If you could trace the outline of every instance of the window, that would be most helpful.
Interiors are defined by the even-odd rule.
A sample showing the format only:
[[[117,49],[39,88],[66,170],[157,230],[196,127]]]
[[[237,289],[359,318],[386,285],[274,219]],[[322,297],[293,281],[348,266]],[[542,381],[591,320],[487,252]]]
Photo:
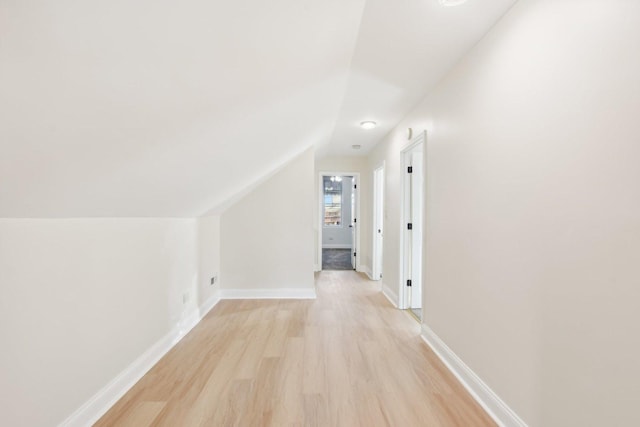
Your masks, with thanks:
[[[338,176],[323,176],[324,198],[324,227],[342,227],[342,177]]]

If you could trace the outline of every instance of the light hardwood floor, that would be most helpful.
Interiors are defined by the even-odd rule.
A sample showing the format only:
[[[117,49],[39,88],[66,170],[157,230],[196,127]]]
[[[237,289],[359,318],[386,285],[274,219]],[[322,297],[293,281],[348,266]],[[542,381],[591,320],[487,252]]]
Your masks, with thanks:
[[[223,300],[179,343],[97,422],[97,426],[389,426],[491,426],[495,425],[419,337],[419,324],[408,315],[394,308],[379,291],[379,285],[352,271],[325,271],[316,276],[317,300]]]

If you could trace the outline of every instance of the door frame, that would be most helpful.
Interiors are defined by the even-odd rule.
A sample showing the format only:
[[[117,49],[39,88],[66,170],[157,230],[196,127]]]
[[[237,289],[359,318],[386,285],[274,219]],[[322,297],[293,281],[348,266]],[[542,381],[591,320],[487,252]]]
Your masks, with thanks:
[[[400,242],[399,249],[400,258],[399,267],[400,279],[398,297],[398,308],[403,309],[408,309],[407,298],[407,288],[406,284],[407,276],[407,261],[404,254],[409,253],[409,246],[412,240],[407,238],[406,228],[408,223],[407,206],[410,188],[408,184],[408,175],[406,172],[408,165],[407,157],[409,152],[419,145],[423,143],[423,172],[422,176],[423,180],[422,208],[422,256],[423,258],[421,263],[422,275],[421,283],[417,284],[421,287],[421,294],[422,296],[421,307],[424,300],[424,284],[425,280],[424,269],[425,247],[424,243],[426,232],[426,195],[427,149],[427,137],[425,130],[414,137],[401,151],[401,172],[402,178],[401,205]],[[417,285],[412,283],[413,286]]]
[[[374,168],[372,176],[372,196],[373,207],[372,214],[372,239],[371,278],[374,280],[382,280],[382,275],[384,254],[383,250],[384,244],[382,244],[382,247],[378,247],[378,211],[378,203],[381,203],[382,228],[382,234],[384,237],[384,218],[385,186],[385,161],[382,161],[379,165]],[[381,173],[380,194],[378,194],[376,174],[379,170]],[[378,264],[378,252],[381,252],[380,257],[380,261]]]
[[[355,241],[351,243],[356,247],[351,249],[360,253],[356,255],[356,271],[361,271],[360,229],[362,224],[360,212],[361,182],[359,172],[350,172],[320,171],[318,174],[318,184],[317,188],[318,192],[317,198],[318,220],[318,230],[317,255],[316,261],[317,265],[317,271],[322,271],[322,242],[324,223],[324,201],[323,194],[324,196],[323,176],[351,176],[354,178],[356,187],[354,190],[355,196],[356,211],[355,216],[356,220]]]

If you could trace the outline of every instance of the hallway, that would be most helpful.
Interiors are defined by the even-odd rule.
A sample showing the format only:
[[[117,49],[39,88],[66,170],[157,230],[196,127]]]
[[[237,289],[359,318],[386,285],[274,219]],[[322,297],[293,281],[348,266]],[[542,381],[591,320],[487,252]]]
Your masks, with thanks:
[[[408,314],[393,308],[379,290],[379,284],[354,271],[330,271],[316,274],[318,299],[314,300],[223,300],[95,425],[100,426],[124,425],[191,426],[281,426],[285,425],[350,426],[480,426],[495,425],[420,339],[418,324]]]

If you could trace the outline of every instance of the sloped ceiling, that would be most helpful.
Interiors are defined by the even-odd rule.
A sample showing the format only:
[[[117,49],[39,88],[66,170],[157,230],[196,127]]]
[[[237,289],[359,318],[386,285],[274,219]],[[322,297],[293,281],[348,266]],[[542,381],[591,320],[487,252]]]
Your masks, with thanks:
[[[513,4],[516,0],[469,0],[460,6],[446,7],[438,0],[367,0],[362,19],[343,104],[330,143],[320,149],[320,154],[343,155],[362,155],[368,153],[424,96],[484,35]],[[358,124],[366,120],[374,120],[379,124],[374,130],[362,130]],[[353,143],[363,147],[357,151],[352,150]]]
[[[133,216],[171,217],[196,216],[220,206],[312,145],[322,154],[354,154],[350,144],[362,143],[364,155],[424,94],[446,70],[470,48],[510,6],[514,0],[472,0],[458,8],[444,8],[435,0],[276,0],[270,1],[140,0],[84,1],[6,0],[0,3],[0,217],[38,217]],[[356,125],[367,117],[382,125],[366,134]]]

